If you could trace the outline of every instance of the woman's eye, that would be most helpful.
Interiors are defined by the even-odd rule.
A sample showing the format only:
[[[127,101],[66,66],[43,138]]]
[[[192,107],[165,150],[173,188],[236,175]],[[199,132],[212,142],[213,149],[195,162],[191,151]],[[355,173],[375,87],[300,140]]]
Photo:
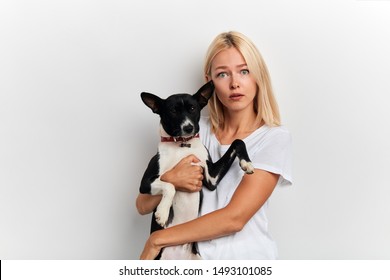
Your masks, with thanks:
[[[245,69],[243,69],[242,71],[241,69],[241,74],[244,75],[248,75],[249,74],[249,70]]]
[[[220,72],[222,73],[218,73],[217,76],[218,77],[223,78],[227,77],[227,73],[225,72]]]

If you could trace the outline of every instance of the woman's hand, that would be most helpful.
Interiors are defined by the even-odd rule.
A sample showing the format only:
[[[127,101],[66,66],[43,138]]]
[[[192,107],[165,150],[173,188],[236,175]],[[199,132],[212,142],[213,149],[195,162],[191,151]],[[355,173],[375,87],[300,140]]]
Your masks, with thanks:
[[[196,192],[200,191],[202,187],[203,173],[203,169],[200,165],[195,165],[200,161],[197,157],[193,155],[189,155],[181,160],[179,163],[170,170],[163,174],[159,180],[170,183],[174,185],[176,190],[187,192]],[[136,200],[136,205],[138,212],[142,215],[148,214],[152,212],[157,206],[161,200],[161,195],[139,194]]]
[[[200,162],[200,161],[197,157],[193,155],[189,155],[181,160],[179,163],[170,170],[163,174],[160,179],[163,181],[168,182],[174,185],[177,190],[187,192],[195,192],[200,191],[202,187],[203,173],[203,168],[196,164]]]
[[[141,260],[154,260],[162,249],[162,247],[156,245],[156,241],[155,241],[157,234],[157,232],[153,232],[149,237],[145,244],[144,249],[140,257]]]

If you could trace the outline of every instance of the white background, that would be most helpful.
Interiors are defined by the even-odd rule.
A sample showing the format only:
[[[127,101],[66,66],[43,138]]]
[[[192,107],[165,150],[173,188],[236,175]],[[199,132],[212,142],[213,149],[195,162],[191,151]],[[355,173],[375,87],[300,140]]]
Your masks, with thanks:
[[[201,0],[193,1],[109,0],[25,1],[0,1],[0,259],[137,259],[148,236],[150,217],[137,214],[134,204],[142,174],[149,160],[156,153],[158,118],[140,101],[139,92],[148,91],[164,96],[179,92],[194,92],[203,84],[202,69],[203,57],[210,42],[221,31],[236,30],[248,35],[257,45],[268,65],[285,124],[292,133],[294,145],[294,187],[276,190],[271,198],[270,227],[279,247],[280,259],[390,259],[390,186],[388,178],[390,166],[390,114],[389,105],[390,83],[390,1],[309,1]]]

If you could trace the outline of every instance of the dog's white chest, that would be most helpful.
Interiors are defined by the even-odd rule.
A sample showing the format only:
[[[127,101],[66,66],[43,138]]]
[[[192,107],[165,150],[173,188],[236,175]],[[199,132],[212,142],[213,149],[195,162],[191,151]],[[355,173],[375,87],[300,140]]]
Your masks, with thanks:
[[[163,142],[159,144],[159,155],[160,175],[171,169],[183,158],[192,154],[196,156],[200,161],[200,165],[204,167],[206,163],[206,160],[208,155],[207,151],[199,139],[193,139],[187,142],[192,146],[190,147],[180,147],[180,144],[175,142],[169,142],[167,143]]]

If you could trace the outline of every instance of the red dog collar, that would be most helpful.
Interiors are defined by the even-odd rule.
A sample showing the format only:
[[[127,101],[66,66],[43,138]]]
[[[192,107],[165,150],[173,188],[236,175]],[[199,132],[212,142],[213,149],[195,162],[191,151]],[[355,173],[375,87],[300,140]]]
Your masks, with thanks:
[[[161,142],[177,142],[181,143],[180,147],[191,147],[191,144],[187,144],[186,142],[194,138],[199,138],[199,134],[196,134],[196,135],[188,137],[161,137]]]

